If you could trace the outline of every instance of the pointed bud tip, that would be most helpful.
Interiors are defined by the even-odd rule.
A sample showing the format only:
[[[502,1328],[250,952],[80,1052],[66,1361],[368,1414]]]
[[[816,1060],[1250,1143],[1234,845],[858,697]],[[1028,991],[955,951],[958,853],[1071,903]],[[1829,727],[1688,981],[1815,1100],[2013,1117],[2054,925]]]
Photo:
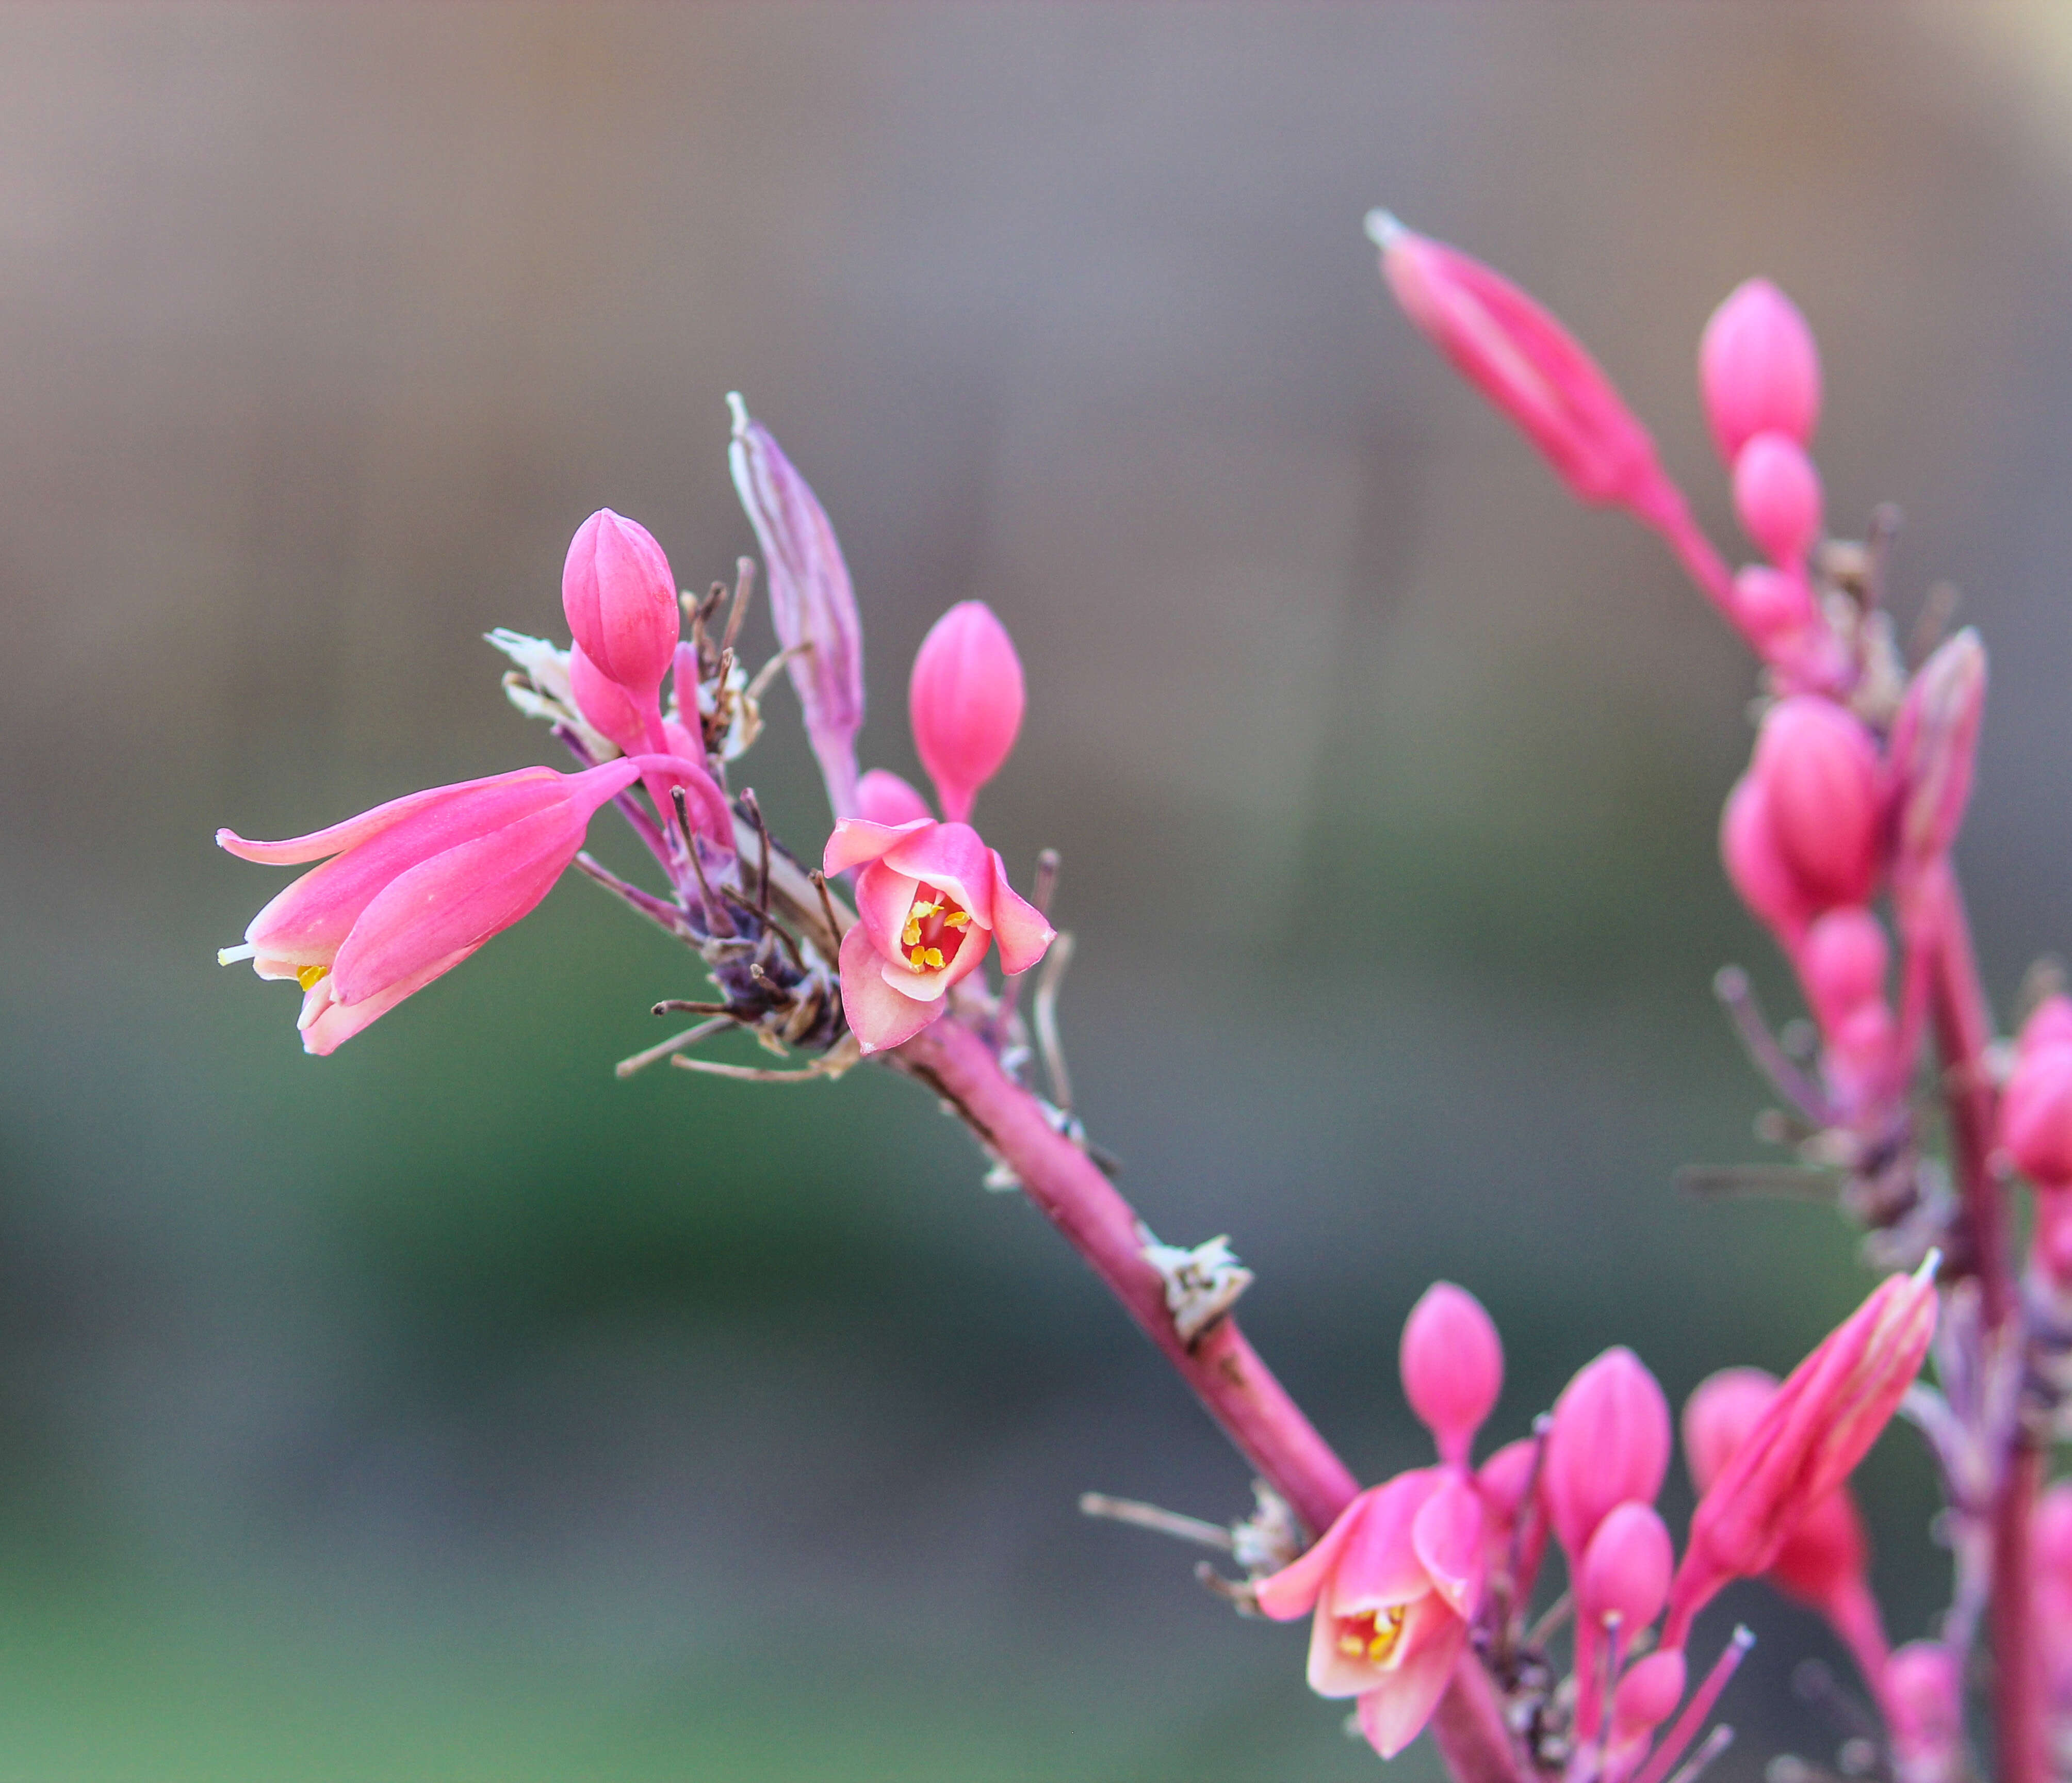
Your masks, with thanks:
[[[1363,229],[1369,240],[1385,252],[1402,237],[1409,233],[1393,213],[1384,208],[1378,207],[1367,211],[1363,220]]]

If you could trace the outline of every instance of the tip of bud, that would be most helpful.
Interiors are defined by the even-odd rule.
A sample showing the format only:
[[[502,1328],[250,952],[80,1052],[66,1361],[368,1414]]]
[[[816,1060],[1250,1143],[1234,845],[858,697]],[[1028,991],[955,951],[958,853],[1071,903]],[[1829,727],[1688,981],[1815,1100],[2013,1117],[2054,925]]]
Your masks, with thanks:
[[[1926,1287],[1933,1283],[1943,1260],[1943,1254],[1939,1247],[1931,1247],[1913,1275],[1913,1283],[1918,1287]]]
[[[745,434],[750,425],[750,418],[742,394],[737,391],[726,392],[726,399],[732,414],[732,430],[736,438]]]
[[[1363,220],[1363,231],[1371,241],[1385,251],[1407,231],[1394,214],[1384,208],[1378,207],[1367,211]]]

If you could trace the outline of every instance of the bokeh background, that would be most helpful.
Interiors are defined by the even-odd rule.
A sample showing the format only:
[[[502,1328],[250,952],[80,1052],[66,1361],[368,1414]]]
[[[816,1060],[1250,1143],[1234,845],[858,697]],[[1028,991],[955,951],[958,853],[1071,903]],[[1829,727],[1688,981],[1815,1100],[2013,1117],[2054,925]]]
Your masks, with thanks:
[[[1258,1274],[1248,1327],[1364,1476],[1420,1455],[1393,1375],[1400,1319],[1435,1274],[1481,1294],[1508,1340],[1507,1437],[1605,1344],[1632,1342],[1675,1397],[1729,1361],[1786,1367],[1862,1291],[1851,1232],[1823,1208],[1679,1200],[1679,1163],[1753,1158],[1759,1093],[1711,1005],[1712,970],[1738,958],[1789,1008],[1767,945],[1721,887],[1712,826],[1747,747],[1750,668],[1651,538],[1579,509],[1391,309],[1359,224],[1376,202],[1508,269],[1574,323],[1640,404],[1716,537],[1737,543],[1692,389],[1695,339],[1713,303],[1752,271],[1783,282],[1821,332],[1831,395],[1819,452],[1838,529],[1900,501],[1899,609],[1952,578],[1994,649],[1995,693],[1966,858],[1996,994],[2072,931],[2072,25],[2062,7],[1614,6],[14,7],[0,13],[0,1777],[12,1779],[1332,1779],[1375,1769],[1301,1682],[1301,1632],[1235,1620],[1190,1580],[1191,1553],[1075,1513],[1089,1486],[1225,1518],[1246,1502],[1244,1470],[1070,1254],[912,1086],[878,1073],[782,1091],[609,1069],[656,1035],[647,1003],[700,989],[686,960],[582,883],[327,1062],[297,1049],[290,992],[213,963],[282,877],[219,854],[211,830],[295,834],[403,791],[552,757],[499,694],[487,627],[554,632],[565,538],[602,504],[647,521],[695,587],[753,543],[726,481],[725,391],[743,389],[825,500],[868,617],[871,761],[911,769],[901,702],[911,649],[944,606],[982,596],[1015,632],[1032,690],[1022,746],[980,813],[1018,876],[1054,843],[1079,953],[1063,1007],[1083,1113],[1164,1237],[1229,1234]],[[1788,1685],[1820,1631],[1753,1587],[1724,1605],[1763,1637],[1732,1699],[1733,1777],[1836,1738]],[[1863,1475],[1895,1633],[1921,1633],[1946,1587],[1926,1464],[1901,1432]],[[784,691],[748,776],[802,852],[825,821]]]

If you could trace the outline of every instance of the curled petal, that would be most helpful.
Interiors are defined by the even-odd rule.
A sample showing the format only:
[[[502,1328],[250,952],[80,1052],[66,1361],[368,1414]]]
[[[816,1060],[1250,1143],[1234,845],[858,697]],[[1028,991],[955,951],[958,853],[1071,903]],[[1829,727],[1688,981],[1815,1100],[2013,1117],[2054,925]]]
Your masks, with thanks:
[[[1449,1472],[1419,1510],[1412,1526],[1412,1548],[1433,1587],[1457,1616],[1471,1619],[1477,1608],[1483,1575],[1483,1522],[1479,1500],[1466,1476]]]
[[[1009,885],[1005,865],[997,850],[989,851],[993,873],[993,928],[999,942],[1002,971],[1012,975],[1027,970],[1041,959],[1057,933],[1034,906],[1016,893]]]
[[[884,962],[859,923],[851,928],[843,938],[839,957],[844,1014],[865,1055],[903,1044],[937,1019],[947,1007],[942,1001],[925,1002],[906,996],[887,983],[882,973]]]
[[[948,891],[980,925],[990,929],[994,923],[993,859],[976,830],[964,824],[951,822],[914,829],[895,842],[882,857],[886,866]]]
[[[915,899],[919,883],[913,876],[902,874],[883,860],[870,863],[857,875],[856,892],[859,927],[865,931],[878,953],[888,958],[901,955],[901,937]]]
[[[1441,1469],[1425,1468],[1400,1474],[1376,1489],[1371,1505],[1339,1559],[1324,1600],[1336,1614],[1348,1615],[1412,1602],[1431,1593],[1434,1583],[1419,1552],[1414,1533],[1416,1517],[1442,1482]]]
[[[337,1001],[330,978],[320,981],[306,996],[302,1019],[298,1022],[306,1053],[323,1057],[414,993],[464,962],[484,943],[479,942],[435,960],[409,978],[401,979],[376,993],[350,1004]]]
[[[276,842],[247,840],[226,828],[216,831],[217,845],[240,858],[259,864],[280,865],[301,864],[339,853],[367,841],[417,813],[478,789],[525,782],[557,785],[563,777],[550,768],[535,767],[406,795],[320,831]]]
[[[881,858],[903,838],[919,834],[924,826],[932,826],[933,819],[924,818],[896,825],[846,817],[837,822],[824,851],[823,870],[829,877]]]

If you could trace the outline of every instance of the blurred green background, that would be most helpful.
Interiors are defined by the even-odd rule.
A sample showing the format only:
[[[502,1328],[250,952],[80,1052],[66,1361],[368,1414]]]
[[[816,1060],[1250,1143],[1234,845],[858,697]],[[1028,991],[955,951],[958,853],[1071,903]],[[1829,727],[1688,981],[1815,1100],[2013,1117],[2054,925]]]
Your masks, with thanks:
[[[1375,1773],[1301,1682],[1302,1633],[1235,1619],[1190,1581],[1190,1554],[1075,1513],[1086,1487],[1225,1518],[1246,1502],[1244,1470],[1077,1262],[912,1086],[876,1073],[785,1091],[609,1070],[657,1035],[648,1003],[700,990],[686,960],[582,883],[327,1062],[299,1053],[290,992],[213,963],[282,877],[219,854],[212,829],[292,834],[406,790],[552,757],[500,696],[487,627],[558,632],[557,568],[573,526],[606,503],[649,524],[694,587],[752,546],[725,474],[726,390],[740,388],[820,492],[840,529],[869,622],[870,760],[911,770],[901,701],[911,649],[944,606],[982,596],[1015,632],[1031,686],[1023,744],[980,813],[1019,879],[1054,844],[1079,952],[1063,1008],[1083,1112],[1162,1237],[1228,1233],[1258,1274],[1248,1328],[1364,1476],[1421,1456],[1393,1377],[1400,1320],[1435,1274],[1482,1295],[1507,1338],[1507,1438],[1605,1343],[1632,1342],[1675,1398],[1729,1361],[1786,1367],[1863,1291],[1848,1229],[1818,1207],[1692,1205],[1670,1188],[1679,1163],[1753,1157],[1760,1093],[1711,1007],[1711,972],[1738,958],[1789,1008],[1770,949],[1721,887],[1712,826],[1746,749],[1749,666],[1650,538],[1577,509],[1391,309],[1359,224],[1380,202],[1527,282],[1582,332],[1642,408],[1715,535],[1739,548],[1692,387],[1697,331],[1742,276],[1779,278],[1821,333],[1830,388],[1819,455],[1838,530],[1900,501],[1899,608],[1953,577],[1995,651],[1995,696],[1967,859],[1995,993],[2066,935],[2072,714],[2072,27],[2062,7],[1615,6],[12,7],[0,14],[0,591],[8,636],[0,895],[0,1779],[1316,1779]],[[1787,1685],[1820,1631],[1753,1588],[1724,1604],[1763,1636],[1727,1707],[1744,1735],[1722,1775],[1836,1742]],[[1926,1464],[1902,1432],[1863,1475],[1895,1635],[1921,1633],[1946,1588]],[[825,821],[783,691],[747,776],[802,852]]]

